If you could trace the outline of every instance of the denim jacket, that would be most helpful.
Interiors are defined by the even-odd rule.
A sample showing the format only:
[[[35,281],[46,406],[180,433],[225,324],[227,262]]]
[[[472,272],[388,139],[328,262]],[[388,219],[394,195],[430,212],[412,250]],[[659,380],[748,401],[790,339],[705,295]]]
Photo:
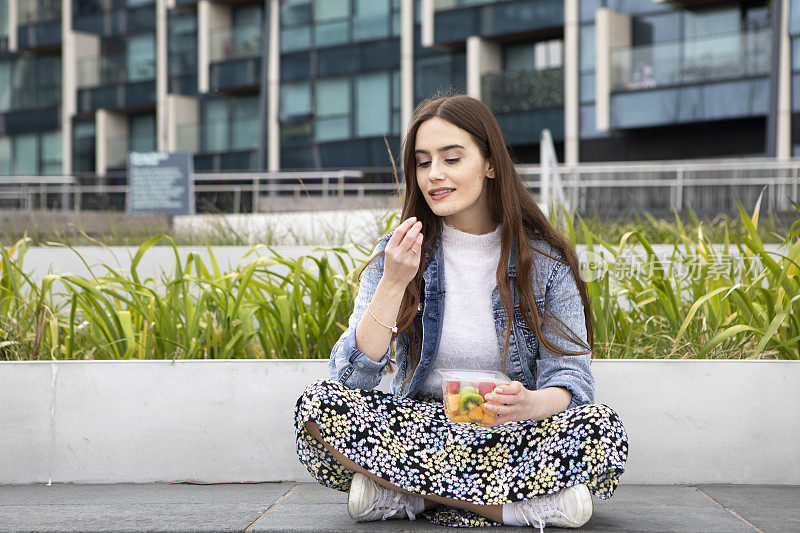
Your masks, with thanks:
[[[422,347],[419,364],[411,379],[403,386],[410,367],[408,337],[404,331],[394,339],[380,361],[374,361],[356,347],[355,329],[362,318],[382,276],[385,256],[381,254],[363,271],[348,326],[332,349],[329,365],[330,378],[352,388],[373,389],[378,385],[394,344],[397,369],[390,387],[391,394],[414,398],[432,370],[441,332],[445,291],[442,245],[439,238],[423,276],[424,293],[417,316],[422,318]],[[515,250],[512,243],[509,264],[510,282],[514,305],[514,313],[505,372],[513,380],[518,380],[529,390],[555,386],[565,387],[573,394],[568,408],[594,403],[594,381],[590,366],[590,354],[556,357],[545,348],[525,323],[520,312],[516,287]],[[569,266],[534,251],[531,281],[534,299],[538,307],[544,310],[545,300],[550,310],[580,338],[586,343],[586,331],[583,305]],[[506,318],[497,287],[492,291],[492,306],[498,345],[502,353]],[[571,352],[584,351],[581,347],[555,333],[549,326],[542,324],[542,334],[558,347]],[[563,255],[546,241],[532,239],[531,244],[553,256],[563,260]],[[375,253],[382,251],[391,236],[391,232],[379,241]]]

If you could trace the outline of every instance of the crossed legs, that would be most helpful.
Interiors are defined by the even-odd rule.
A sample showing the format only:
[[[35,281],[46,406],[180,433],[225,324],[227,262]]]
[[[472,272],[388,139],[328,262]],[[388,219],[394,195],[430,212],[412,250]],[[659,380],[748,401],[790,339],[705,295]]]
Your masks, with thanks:
[[[325,441],[319,431],[318,425],[313,422],[305,422],[305,429],[329,451],[339,463],[349,470],[366,475],[380,485],[398,492],[419,496],[394,485],[383,479],[369,472],[359,465],[346,457]],[[498,523],[502,523],[502,505],[479,505],[460,500],[442,497],[435,495],[425,495],[425,508],[429,509],[438,504],[443,504],[451,507],[465,509],[476,513]]]

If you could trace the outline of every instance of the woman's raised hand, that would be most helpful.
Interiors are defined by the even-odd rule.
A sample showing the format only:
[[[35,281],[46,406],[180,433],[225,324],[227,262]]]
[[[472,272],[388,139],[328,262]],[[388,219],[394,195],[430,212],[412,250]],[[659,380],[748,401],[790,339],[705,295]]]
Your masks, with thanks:
[[[383,275],[382,280],[399,289],[403,290],[414,277],[419,269],[423,235],[421,231],[422,221],[416,221],[416,217],[412,217],[402,222],[394,231],[384,250],[385,258]]]

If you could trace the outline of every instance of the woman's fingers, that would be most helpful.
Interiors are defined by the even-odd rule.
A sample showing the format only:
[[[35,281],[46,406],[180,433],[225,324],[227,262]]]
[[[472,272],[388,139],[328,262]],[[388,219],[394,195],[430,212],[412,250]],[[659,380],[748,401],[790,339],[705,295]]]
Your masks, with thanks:
[[[402,241],[407,234],[408,231],[413,225],[416,221],[416,217],[411,217],[401,223],[395,230],[387,243],[387,248],[390,244],[395,247],[399,246]]]

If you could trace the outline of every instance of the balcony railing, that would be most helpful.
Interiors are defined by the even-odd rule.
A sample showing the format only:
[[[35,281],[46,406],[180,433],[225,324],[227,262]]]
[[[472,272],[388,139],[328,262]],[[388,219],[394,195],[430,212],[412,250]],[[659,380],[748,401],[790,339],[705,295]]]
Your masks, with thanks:
[[[11,92],[10,111],[15,111],[29,109],[39,109],[48,107],[61,103],[62,89],[61,85],[42,86],[38,87],[24,85],[20,87],[14,87]],[[0,103],[0,112],[2,112],[2,106]]]
[[[770,69],[772,29],[721,34],[699,39],[620,48],[612,51],[612,90],[623,91],[639,90],[665,86],[698,83],[737,78],[767,75]]]
[[[213,31],[210,36],[210,60],[213,62],[235,59],[259,56],[261,52],[262,31],[260,25],[255,24],[251,26],[236,28],[226,28]]]
[[[151,57],[144,57],[133,60],[125,57],[102,56],[83,59],[78,61],[78,71],[77,84],[78,88],[84,88],[151,80],[155,80],[155,59]]]
[[[17,0],[18,4],[18,21],[19,25],[23,25],[60,19],[62,4],[61,0]]]
[[[492,111],[502,113],[507,112],[526,111],[534,109],[561,106],[564,101],[564,75],[563,68],[541,70],[515,70],[483,74],[481,81],[482,99]]]

